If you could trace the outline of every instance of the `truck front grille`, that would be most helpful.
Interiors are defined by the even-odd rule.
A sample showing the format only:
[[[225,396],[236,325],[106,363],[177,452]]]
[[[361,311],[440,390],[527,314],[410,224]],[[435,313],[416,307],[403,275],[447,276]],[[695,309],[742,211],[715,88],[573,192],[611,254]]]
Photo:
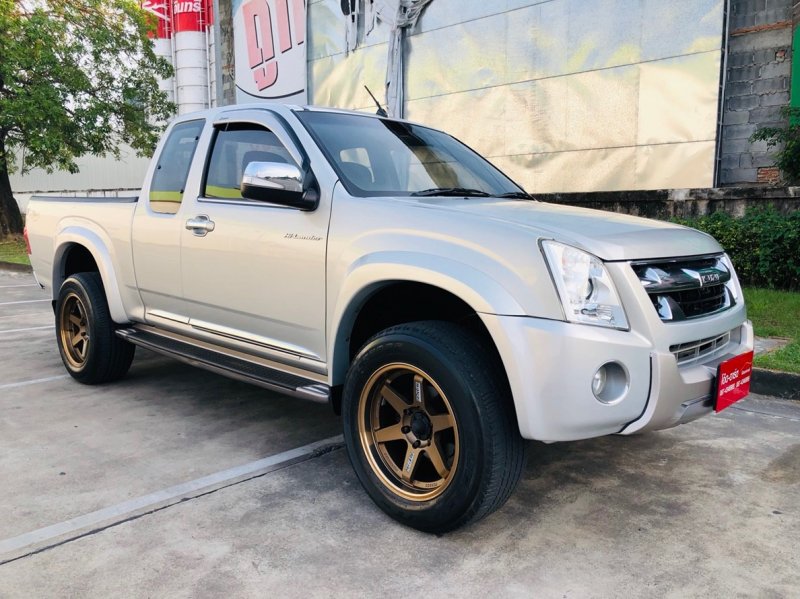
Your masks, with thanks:
[[[723,284],[713,286],[664,294],[675,302],[680,307],[686,319],[696,317],[715,312],[726,306],[725,305],[727,300],[726,288]],[[650,295],[657,310],[658,308],[658,299],[661,295]]]
[[[678,365],[683,365],[693,363],[712,358],[722,353],[731,340],[731,333],[727,332],[718,336],[685,343],[677,344],[670,346],[670,351],[675,357]]]
[[[730,288],[731,280],[731,272],[722,255],[715,255],[696,258],[637,262],[631,264],[661,320],[666,322],[683,321],[708,315],[723,311],[733,306],[735,302]]]

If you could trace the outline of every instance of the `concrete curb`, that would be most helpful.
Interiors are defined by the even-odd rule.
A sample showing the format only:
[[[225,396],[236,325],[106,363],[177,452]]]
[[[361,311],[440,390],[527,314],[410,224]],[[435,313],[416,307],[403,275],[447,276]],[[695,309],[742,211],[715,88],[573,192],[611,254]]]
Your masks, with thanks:
[[[800,400],[800,374],[797,374],[775,371],[759,368],[753,368],[753,373],[751,383],[751,390],[753,393],[771,396],[783,399]]]
[[[29,265],[0,261],[0,270],[3,270],[17,272],[32,272],[32,267]]]

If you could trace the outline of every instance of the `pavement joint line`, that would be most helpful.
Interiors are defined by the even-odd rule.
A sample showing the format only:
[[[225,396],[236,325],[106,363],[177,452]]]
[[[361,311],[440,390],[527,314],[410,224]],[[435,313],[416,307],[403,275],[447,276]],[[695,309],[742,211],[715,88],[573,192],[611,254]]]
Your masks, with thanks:
[[[23,312],[14,314],[0,316],[0,319],[18,319],[25,316],[43,315],[47,315],[51,318],[49,311],[43,311],[38,310],[34,311]]]
[[[4,302],[0,303],[0,306],[7,305],[27,304],[31,303],[50,302],[50,299],[36,299],[34,300],[24,300],[8,302]]]
[[[62,379],[66,378],[70,376],[68,373],[60,375],[25,381],[11,383],[0,385],[0,390],[10,389],[41,383],[53,381]]]
[[[52,329],[54,328],[54,325],[44,325],[46,326],[41,326],[24,328],[7,330],[0,330],[0,334],[5,333],[14,333],[39,330]]]
[[[29,287],[38,287],[38,285],[36,284],[21,284],[17,285],[0,285],[0,289],[14,288]]]
[[[800,418],[797,418],[783,414],[761,410],[736,406],[729,406],[732,411],[768,416],[776,418],[781,418],[797,422],[800,422]],[[790,399],[785,401],[791,401]]]
[[[286,467],[324,455],[343,446],[343,436],[337,435],[249,463],[234,467],[132,499],[102,509],[0,541],[0,566],[92,534],[184,502],[267,474]]]

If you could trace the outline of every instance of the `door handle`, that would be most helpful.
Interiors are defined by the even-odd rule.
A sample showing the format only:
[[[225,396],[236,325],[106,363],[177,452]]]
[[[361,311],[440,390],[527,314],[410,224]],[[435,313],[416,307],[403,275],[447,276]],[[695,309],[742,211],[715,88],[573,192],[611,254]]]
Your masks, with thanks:
[[[185,228],[192,231],[195,236],[204,236],[215,229],[215,223],[209,219],[209,217],[205,215],[199,215],[186,221]]]

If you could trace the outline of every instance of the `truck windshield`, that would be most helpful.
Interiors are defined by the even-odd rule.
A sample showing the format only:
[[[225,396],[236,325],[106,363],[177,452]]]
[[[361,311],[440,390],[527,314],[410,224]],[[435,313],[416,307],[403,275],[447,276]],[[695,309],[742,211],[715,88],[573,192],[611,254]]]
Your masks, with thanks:
[[[510,179],[479,155],[451,136],[434,129],[391,120],[358,115],[304,110],[295,113],[310,132],[328,158],[348,191],[353,195],[361,197],[386,196],[462,196],[528,198],[527,194]]]

